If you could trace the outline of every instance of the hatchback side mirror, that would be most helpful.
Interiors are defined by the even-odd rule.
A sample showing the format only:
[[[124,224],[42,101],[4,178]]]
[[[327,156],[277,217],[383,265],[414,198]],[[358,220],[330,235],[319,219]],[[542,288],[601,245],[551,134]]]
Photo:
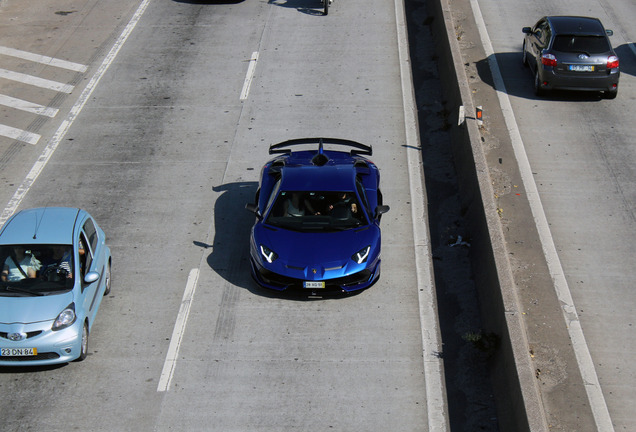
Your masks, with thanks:
[[[605,31],[608,36],[613,36],[613,32],[614,34],[613,30],[609,29],[605,29],[607,30]]]
[[[84,278],[84,282],[89,284],[94,282],[96,281],[100,278],[100,274],[99,273],[94,271],[91,271],[87,273]]]

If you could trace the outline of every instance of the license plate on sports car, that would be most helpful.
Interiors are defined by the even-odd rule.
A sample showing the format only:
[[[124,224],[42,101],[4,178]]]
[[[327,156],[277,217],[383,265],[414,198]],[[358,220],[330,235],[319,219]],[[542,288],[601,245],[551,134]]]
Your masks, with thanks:
[[[0,356],[33,356],[37,355],[37,348],[0,348]]]
[[[570,65],[569,68],[570,71],[581,72],[594,72],[594,66],[592,65]]]
[[[303,283],[303,287],[305,288],[318,289],[325,288],[325,282],[321,281],[304,281]]]

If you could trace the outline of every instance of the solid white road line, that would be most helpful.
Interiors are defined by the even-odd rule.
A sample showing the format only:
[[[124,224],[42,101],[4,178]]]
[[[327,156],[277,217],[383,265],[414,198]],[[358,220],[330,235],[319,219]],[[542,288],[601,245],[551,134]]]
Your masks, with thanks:
[[[32,53],[7,47],[0,46],[0,54],[14,57],[59,68],[80,72],[84,72],[87,70],[87,66],[81,64]]]
[[[240,100],[246,100],[248,96],[250,88],[253,78],[257,61],[258,61],[259,53],[254,51],[250,60],[243,87],[240,96]]]
[[[54,117],[58,113],[58,109],[47,107],[27,101],[0,94],[0,105],[2,105],[38,115],[41,115],[49,117]]]
[[[199,274],[199,269],[192,269],[189,274],[181,304],[176,320],[165,361],[159,381],[157,389],[158,392],[164,392],[168,390],[173,376],[176,365],[180,347],[187,320],[195,291]]]
[[[137,24],[151,0],[143,0],[133,16],[117,40],[104,60],[83,91],[75,105],[72,108],[66,120],[64,120],[26,177],[18,188],[0,216],[0,228],[6,221],[13,214],[20,204],[62,140],[90,97],[100,80],[106,72],[118,53]]]
[[[445,380],[444,375],[440,329],[437,312],[437,305],[431,260],[432,253],[428,233],[428,214],[426,208],[427,199],[423,181],[423,173],[421,165],[421,146],[419,138],[417,118],[408,49],[404,0],[395,0],[398,47],[405,125],[412,222],[418,296],[423,349],[423,362],[426,392],[428,431],[442,432],[450,430],[448,415]]]
[[[42,88],[69,94],[73,91],[74,87],[75,86],[37,77],[30,75],[12,71],[4,69],[0,69],[0,78],[2,78]]]
[[[484,21],[477,0],[471,0],[471,4],[486,56],[489,60],[489,64],[498,98],[511,139],[514,151],[519,167],[545,256],[557,295],[562,305],[562,311],[582,377],[596,425],[599,431],[609,432],[614,430],[607,406],[581,326],[566,278],[559,259],[534,179],[531,168],[513,111]]]
[[[12,139],[28,143],[34,145],[38,142],[41,137],[40,135],[19,129],[4,125],[0,124],[0,136],[4,136]]]

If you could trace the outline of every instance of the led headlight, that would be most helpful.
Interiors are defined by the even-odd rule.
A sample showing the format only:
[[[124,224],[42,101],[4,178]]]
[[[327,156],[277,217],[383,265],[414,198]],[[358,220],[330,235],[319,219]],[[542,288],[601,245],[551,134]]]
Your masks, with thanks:
[[[352,258],[357,264],[361,264],[365,262],[366,262],[367,259],[370,251],[370,246],[366,246],[366,247],[362,249],[352,256]]]
[[[277,259],[278,255],[274,252],[265,246],[261,245],[260,250],[261,254],[265,260],[269,263],[271,263]]]

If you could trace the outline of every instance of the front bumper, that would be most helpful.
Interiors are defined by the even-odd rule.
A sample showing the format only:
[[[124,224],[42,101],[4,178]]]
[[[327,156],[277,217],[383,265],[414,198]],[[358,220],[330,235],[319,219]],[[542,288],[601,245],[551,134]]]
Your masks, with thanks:
[[[346,276],[330,279],[324,279],[325,284],[325,288],[304,288],[303,285],[304,280],[278,274],[271,271],[265,268],[251,257],[251,273],[254,280],[262,287],[280,292],[283,291],[316,296],[324,295],[345,294],[363,290],[370,287],[378,280],[380,273],[380,260],[378,259],[374,266]]]
[[[0,348],[4,349],[6,355],[0,355],[0,366],[37,366],[67,363],[76,359],[80,356],[81,349],[82,323],[78,319],[72,326],[58,331],[51,331],[51,321],[26,325],[20,328],[13,325],[0,324]],[[10,355],[26,348],[37,348],[37,355],[31,356]],[[27,338],[19,341],[12,341],[7,336],[12,333],[26,333]]]

